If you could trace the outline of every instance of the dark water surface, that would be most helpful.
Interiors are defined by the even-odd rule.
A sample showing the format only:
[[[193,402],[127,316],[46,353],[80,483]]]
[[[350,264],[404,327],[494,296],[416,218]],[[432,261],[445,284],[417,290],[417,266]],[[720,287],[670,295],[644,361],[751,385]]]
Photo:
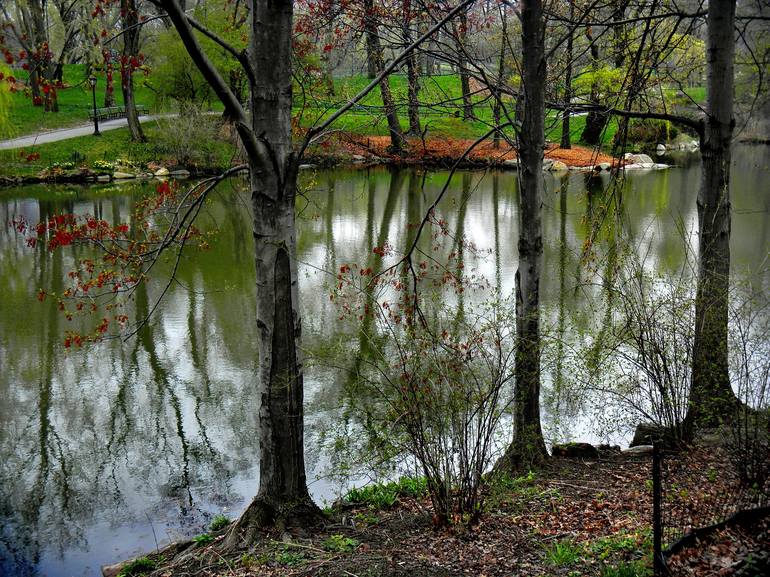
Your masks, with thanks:
[[[110,221],[127,222],[142,186],[129,183],[105,187],[26,187],[0,190],[0,481],[0,575],[97,576],[100,566],[150,549],[169,540],[203,532],[214,514],[237,515],[256,491],[258,454],[254,386],[256,363],[253,253],[247,197],[235,183],[222,186],[200,219],[204,230],[218,229],[209,251],[187,254],[177,280],[145,330],[126,343],[115,340],[79,349],[64,349],[63,332],[70,326],[51,300],[36,301],[37,289],[61,290],[67,271],[87,253],[76,247],[50,253],[40,247],[30,249],[8,224],[20,214],[32,223],[56,212],[92,214]],[[447,173],[329,170],[305,177],[307,189],[300,213],[298,245],[304,345],[311,352],[340,337],[342,329],[326,283],[343,263],[366,262],[373,247],[387,240],[399,249],[447,179]],[[646,255],[645,266],[662,274],[674,274],[686,265],[685,239],[692,243],[697,220],[696,197],[700,171],[698,160],[683,160],[680,168],[629,175],[623,195],[623,228]],[[440,211],[453,231],[463,234],[488,256],[466,255],[466,266],[506,293],[513,289],[517,258],[518,193],[515,173],[469,172],[456,174]],[[547,320],[588,310],[592,291],[574,290],[591,213],[600,205],[606,180],[590,185],[582,173],[557,179],[547,174],[544,214],[545,271],[541,292]],[[766,293],[770,279],[766,266],[770,237],[770,148],[738,147],[733,172],[732,268],[735,275],[756,274]],[[321,443],[323,427],[337,419],[344,398],[334,371],[315,363],[306,370],[307,453],[311,493],[320,502],[333,500],[344,487],[327,476],[331,462]],[[171,267],[170,260],[152,275],[156,281],[138,291],[130,307],[132,316],[150,310]],[[604,438],[588,420],[548,426],[549,440]]]

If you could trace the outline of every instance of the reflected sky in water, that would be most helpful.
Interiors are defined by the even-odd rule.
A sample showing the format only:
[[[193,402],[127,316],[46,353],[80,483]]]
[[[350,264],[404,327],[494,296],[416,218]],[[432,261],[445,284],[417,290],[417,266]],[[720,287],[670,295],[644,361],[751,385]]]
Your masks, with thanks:
[[[0,281],[3,296],[0,316],[0,575],[96,576],[101,564],[112,563],[176,538],[201,533],[215,513],[236,516],[256,491],[258,478],[255,392],[256,355],[253,254],[248,198],[239,181],[221,185],[199,220],[202,229],[218,231],[208,252],[186,253],[176,282],[148,325],[133,339],[65,350],[62,333],[70,326],[50,299],[40,304],[34,297],[38,289],[61,290],[67,272],[89,252],[80,246],[49,254],[43,247],[29,248],[8,224],[20,214],[32,223],[59,212],[90,214],[114,222],[129,222],[134,205],[144,192],[137,183],[87,189],[68,186],[7,189],[0,191]],[[331,342],[355,341],[355,327],[341,323],[328,294],[335,273],[343,263],[373,263],[371,249],[387,241],[399,250],[414,237],[414,227],[445,183],[448,173],[375,169],[368,171],[321,171],[302,175],[307,189],[299,204],[299,250],[304,346],[310,359]],[[544,211],[545,271],[541,289],[546,326],[564,329],[565,324],[595,326],[601,286],[586,283],[581,252],[591,219],[604,200],[607,177],[589,182],[585,174],[573,173],[561,179],[547,173]],[[479,251],[463,253],[466,274],[482,275],[505,294],[512,292],[517,261],[518,192],[515,173],[468,172],[455,174],[439,211],[451,230],[473,242]],[[698,162],[667,171],[630,174],[623,189],[620,221],[626,236],[647,255],[645,267],[666,275],[686,268],[685,242],[695,243]],[[755,274],[767,293],[770,200],[768,148],[737,148],[733,179],[733,274]],[[327,475],[332,467],[322,431],[339,423],[345,394],[339,373],[320,362],[309,362],[305,379],[308,432],[306,436],[311,493],[319,502],[333,500],[344,487]],[[152,307],[173,264],[168,258],[126,306],[132,316],[142,316]],[[549,428],[551,439],[603,439],[588,420],[577,417]],[[566,369],[557,362],[544,371],[547,391]],[[430,252],[429,237],[419,245]]]

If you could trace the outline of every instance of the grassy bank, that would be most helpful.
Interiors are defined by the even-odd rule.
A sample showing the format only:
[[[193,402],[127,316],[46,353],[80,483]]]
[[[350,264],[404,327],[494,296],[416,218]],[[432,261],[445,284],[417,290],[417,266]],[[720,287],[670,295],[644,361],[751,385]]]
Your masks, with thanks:
[[[419,97],[423,104],[420,109],[422,127],[428,137],[476,138],[487,131],[493,123],[492,101],[484,92],[473,95],[474,119],[464,120],[458,113],[461,94],[459,77],[451,74],[423,77]],[[84,65],[65,65],[63,78],[66,87],[58,91],[59,113],[45,113],[42,106],[33,106],[28,95],[19,92],[10,95],[9,114],[10,125],[0,135],[3,139],[89,123],[88,111],[93,108],[92,95]],[[295,114],[300,115],[301,126],[308,127],[327,117],[367,85],[369,81],[364,75],[335,79],[333,95],[317,89],[314,95],[306,101],[302,101],[303,91],[296,89]],[[379,90],[375,89],[362,100],[359,106],[350,111],[335,123],[334,128],[358,135],[387,135],[388,129],[381,110],[382,102]],[[150,84],[162,80],[137,74],[135,78],[135,97],[137,103],[147,106],[152,113],[177,112],[177,102],[158,99]],[[399,104],[402,127],[409,129],[406,114],[407,83],[404,75],[395,74],[390,77],[390,83],[395,99]],[[547,140],[560,141],[562,128],[559,113],[549,110],[546,131]],[[585,123],[585,116],[572,117],[571,130],[573,141],[578,142]],[[105,73],[99,72],[97,76],[97,107],[103,107],[106,83]],[[609,125],[603,142],[610,143],[617,127],[614,122]],[[124,104],[119,82],[115,82],[115,105]],[[15,70],[14,74],[21,79],[25,78],[25,71]],[[507,103],[510,112],[514,107],[514,102],[510,99]],[[217,102],[213,109],[221,109]]]
[[[153,161],[171,165],[180,164],[210,168],[230,167],[236,148],[218,136],[217,117],[204,117],[194,126],[181,123],[176,119],[163,119],[143,124],[147,139],[146,143],[132,143],[127,128],[108,131],[97,137],[90,135],[19,149],[0,151],[0,176],[32,176],[57,163],[74,162],[76,166],[92,166],[95,161],[115,162],[119,158],[141,166]]]

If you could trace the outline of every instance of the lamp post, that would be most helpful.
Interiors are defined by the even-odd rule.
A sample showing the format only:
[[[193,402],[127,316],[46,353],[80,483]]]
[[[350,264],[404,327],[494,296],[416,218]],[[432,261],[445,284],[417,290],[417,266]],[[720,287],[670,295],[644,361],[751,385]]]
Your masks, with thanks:
[[[99,131],[97,110],[96,105],[95,90],[97,79],[93,74],[88,79],[90,85],[92,90],[93,108],[94,130],[93,136],[100,136],[100,131]]]

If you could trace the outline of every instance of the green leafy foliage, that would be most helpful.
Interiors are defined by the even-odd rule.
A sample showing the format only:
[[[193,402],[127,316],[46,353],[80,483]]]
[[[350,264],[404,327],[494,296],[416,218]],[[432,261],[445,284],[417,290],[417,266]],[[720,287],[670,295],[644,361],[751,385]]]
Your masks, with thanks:
[[[622,562],[616,565],[609,565],[602,568],[601,577],[651,577],[653,574],[652,570],[647,563],[640,560],[634,560],[636,561]]]
[[[354,551],[359,546],[360,542],[355,539],[339,534],[334,534],[327,538],[322,544],[323,547],[326,551],[344,553],[348,553]]]
[[[201,546],[206,545],[210,543],[214,540],[213,536],[208,533],[203,533],[192,538],[192,541]]]
[[[383,509],[392,507],[397,501],[399,497],[417,497],[427,494],[427,481],[423,478],[402,477],[397,481],[385,483],[377,483],[359,488],[353,488],[342,498],[346,503],[366,505],[373,509]]]
[[[296,566],[305,563],[306,559],[305,555],[303,553],[287,549],[285,549],[276,553],[274,558],[276,563],[286,566]]]

